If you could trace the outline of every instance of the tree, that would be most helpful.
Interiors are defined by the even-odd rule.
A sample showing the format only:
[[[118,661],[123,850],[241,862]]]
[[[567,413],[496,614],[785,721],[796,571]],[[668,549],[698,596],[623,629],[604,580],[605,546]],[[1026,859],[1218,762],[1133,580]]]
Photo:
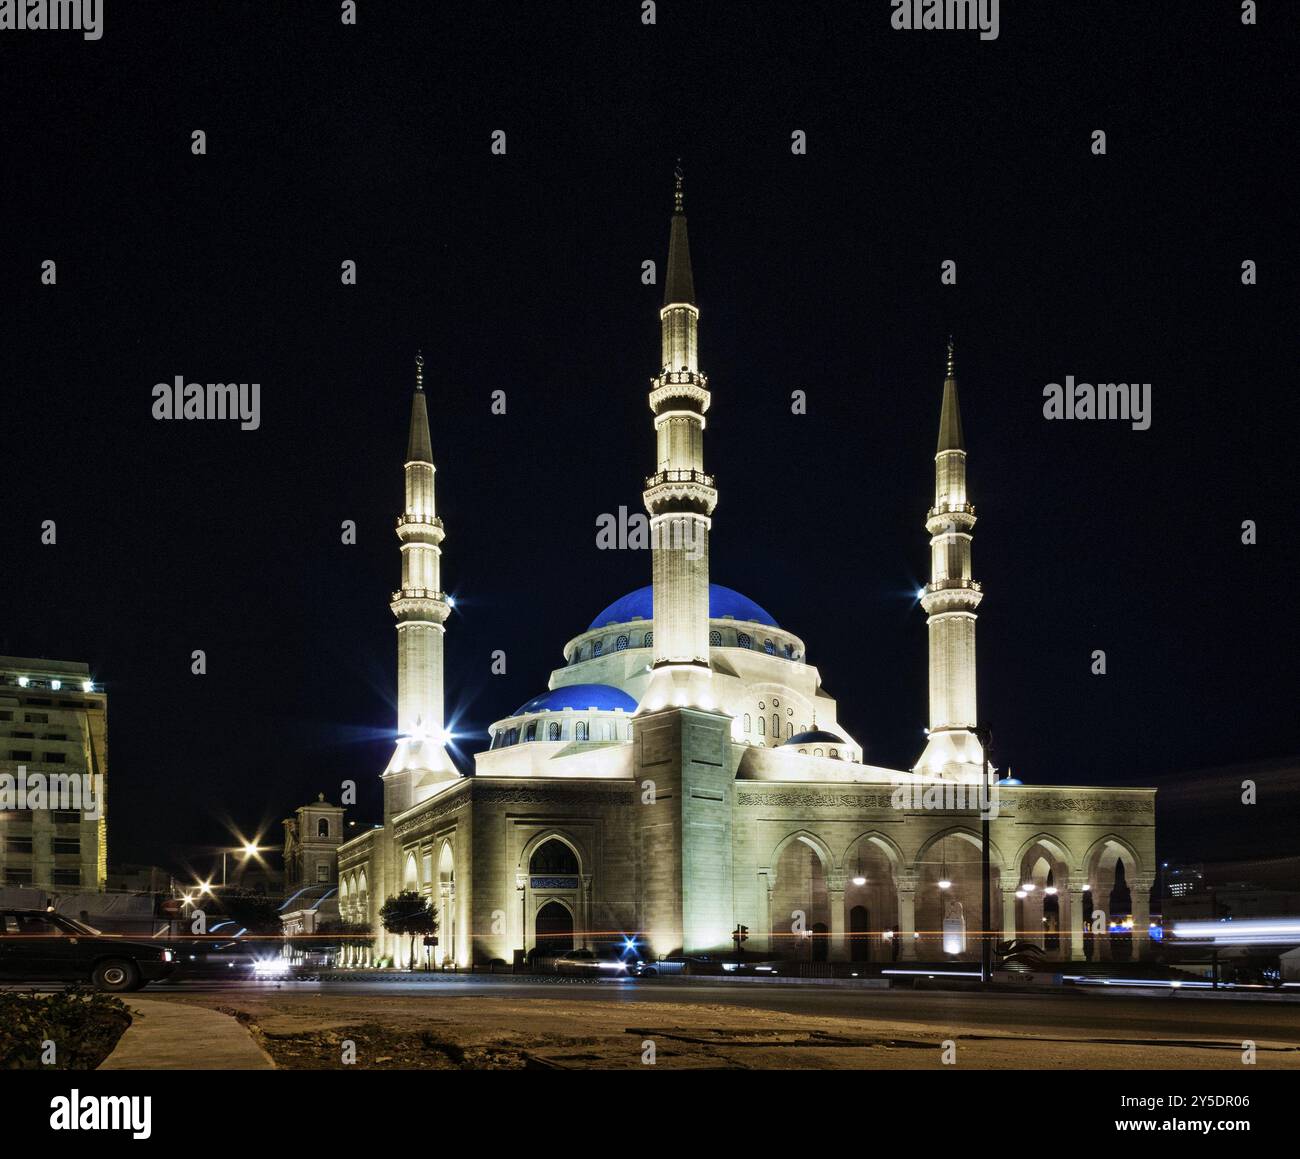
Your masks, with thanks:
[[[385,900],[379,914],[382,926],[389,933],[410,938],[409,968],[414,968],[416,957],[415,938],[435,934],[439,927],[429,900],[415,891],[403,891],[395,896],[391,896]]]

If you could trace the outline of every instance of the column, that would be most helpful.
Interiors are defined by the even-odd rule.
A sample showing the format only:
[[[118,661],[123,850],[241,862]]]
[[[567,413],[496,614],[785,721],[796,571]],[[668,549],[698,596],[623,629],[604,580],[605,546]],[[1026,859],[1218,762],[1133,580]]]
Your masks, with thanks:
[[[1005,885],[1002,888],[1002,931],[1001,940],[1014,940],[1017,936],[1017,904],[1016,891],[1019,886],[1013,885],[1009,886]]]
[[[1150,892],[1154,884],[1154,875],[1134,875],[1130,888],[1131,905],[1133,925],[1132,936],[1132,952],[1134,962],[1145,959],[1149,948]]]
[[[1068,886],[1065,890],[1068,896],[1069,918],[1069,959],[1076,962],[1085,961],[1084,940],[1084,923],[1086,915],[1084,901],[1084,880],[1081,875],[1078,879],[1072,877]]]
[[[845,885],[843,877],[828,880],[828,896],[830,908],[830,942],[828,958],[831,961],[844,961],[848,959],[845,936],[846,930],[845,897]]]
[[[897,936],[901,938],[900,960],[915,961],[917,956],[915,931],[915,894],[918,874],[914,873],[899,874],[897,884],[899,923],[900,928]]]

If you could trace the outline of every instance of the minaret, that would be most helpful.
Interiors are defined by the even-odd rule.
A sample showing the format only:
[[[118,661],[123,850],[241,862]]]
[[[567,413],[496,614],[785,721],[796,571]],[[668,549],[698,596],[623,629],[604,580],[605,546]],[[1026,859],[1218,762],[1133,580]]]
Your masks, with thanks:
[[[931,536],[931,579],[920,600],[928,616],[930,725],[928,743],[914,771],[950,779],[978,779],[982,774],[983,751],[973,731],[977,724],[975,627],[977,609],[983,597],[980,585],[971,579],[971,531],[976,521],[975,508],[967,501],[966,460],[955,372],[953,343],[950,337],[935,465],[935,498],[925,525]]]
[[[434,473],[426,396],[423,390],[423,354],[416,357],[416,388],[413,396],[405,468],[405,507],[395,526],[402,554],[402,588],[393,594],[390,606],[398,625],[398,740],[385,774],[385,819],[427,798],[430,786],[459,776],[446,751],[443,687],[444,624],[451,606],[440,585],[440,546],[445,532],[435,510]]]
[[[709,639],[709,579],[708,542],[717,495],[712,477],[703,471],[703,437],[710,400],[707,378],[698,368],[698,320],[683,199],[681,163],[675,171],[676,185],[661,320],[662,370],[651,382],[649,404],[654,417],[657,451],[656,473],[646,479],[643,499],[650,516],[653,564],[653,675],[640,707],[650,712],[666,706],[694,706],[712,709]]]

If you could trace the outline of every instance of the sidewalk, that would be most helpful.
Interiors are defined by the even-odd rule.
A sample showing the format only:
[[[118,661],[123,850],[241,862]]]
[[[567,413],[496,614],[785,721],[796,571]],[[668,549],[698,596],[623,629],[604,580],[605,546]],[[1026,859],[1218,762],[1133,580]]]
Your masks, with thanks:
[[[273,1069],[274,1065],[245,1028],[233,1017],[192,1004],[131,996],[125,999],[133,1014],[133,1022],[99,1070],[252,1070]]]

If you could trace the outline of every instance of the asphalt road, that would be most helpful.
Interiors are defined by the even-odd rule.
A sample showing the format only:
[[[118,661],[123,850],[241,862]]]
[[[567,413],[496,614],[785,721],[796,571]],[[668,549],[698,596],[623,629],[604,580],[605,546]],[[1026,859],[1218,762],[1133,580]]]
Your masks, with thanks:
[[[332,996],[427,998],[439,1002],[471,997],[527,998],[626,1002],[630,1008],[668,1003],[758,1009],[813,1016],[877,1018],[924,1027],[961,1025],[1007,1031],[1086,1038],[1264,1040],[1300,1046],[1300,1003],[1268,996],[1253,1000],[1174,991],[1130,993],[1089,989],[1007,994],[963,991],[860,990],[812,985],[796,986],[685,981],[546,979],[454,975],[404,980],[246,982],[228,981],[153,984],[143,993],[152,997],[220,992],[276,991],[284,996],[326,993]]]

